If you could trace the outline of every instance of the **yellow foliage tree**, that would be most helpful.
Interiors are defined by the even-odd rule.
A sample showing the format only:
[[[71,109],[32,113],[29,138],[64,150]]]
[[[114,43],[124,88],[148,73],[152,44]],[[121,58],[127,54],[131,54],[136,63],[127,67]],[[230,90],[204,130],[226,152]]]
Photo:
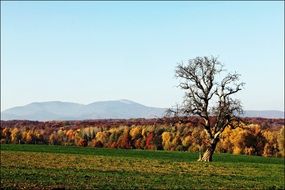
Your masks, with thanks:
[[[33,143],[34,141],[34,135],[32,131],[30,130],[29,130],[26,135],[26,143],[29,144]]]
[[[18,128],[14,128],[11,132],[11,139],[12,143],[16,143],[15,144],[19,143],[20,145],[21,136],[21,132]]]
[[[171,144],[172,134],[169,132],[166,131],[162,133],[162,141],[163,149],[166,150],[170,150],[171,148]]]
[[[192,139],[190,135],[187,136],[183,139],[182,144],[185,148],[187,148],[191,145]]]
[[[107,140],[107,136],[105,131],[101,132],[97,132],[96,137],[96,141],[100,141],[103,145]]]
[[[280,130],[278,137],[278,144],[279,152],[281,156],[285,156],[285,142],[284,138],[285,136],[284,125]]]
[[[132,139],[133,141],[133,139],[137,139],[141,134],[142,129],[140,129],[142,128],[138,126],[136,127],[132,127],[129,133]]]

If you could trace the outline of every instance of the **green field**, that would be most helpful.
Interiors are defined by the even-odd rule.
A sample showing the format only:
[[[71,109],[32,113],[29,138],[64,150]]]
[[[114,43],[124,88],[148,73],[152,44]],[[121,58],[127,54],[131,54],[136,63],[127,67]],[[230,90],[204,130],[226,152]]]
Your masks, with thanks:
[[[284,159],[278,158],[268,158],[253,156],[238,156],[227,154],[215,154],[213,163],[205,163],[197,162],[198,154],[186,152],[151,151],[135,150],[111,149],[99,149],[84,147],[72,147],[41,145],[2,145],[1,147],[1,188],[8,189],[51,189],[55,188],[76,189],[171,189],[266,189],[284,189]]]

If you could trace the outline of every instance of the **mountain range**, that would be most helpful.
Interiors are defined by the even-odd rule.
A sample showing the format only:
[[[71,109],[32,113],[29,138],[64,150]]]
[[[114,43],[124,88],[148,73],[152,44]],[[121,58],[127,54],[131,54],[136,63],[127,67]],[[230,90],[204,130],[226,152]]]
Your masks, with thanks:
[[[141,118],[149,118],[162,117],[166,109],[162,108],[149,107],[129,100],[121,99],[123,100],[104,101],[100,101],[85,105],[76,103],[56,101],[42,102],[37,102],[22,106],[11,108],[1,112],[1,120],[23,119],[28,120],[38,120],[42,121],[49,120],[73,120],[96,119],[118,119]]]
[[[119,119],[142,118],[152,118],[161,117],[165,115],[166,108],[149,107],[130,100],[122,99],[123,100],[101,101],[95,102],[87,105],[69,102],[54,101],[44,102],[36,102],[23,106],[14,107],[1,112],[1,120],[37,120],[41,121],[54,120],[74,120],[97,119]],[[270,110],[260,111],[250,110],[246,110],[244,116],[245,117],[252,117],[275,118],[284,118],[284,112],[280,111]]]

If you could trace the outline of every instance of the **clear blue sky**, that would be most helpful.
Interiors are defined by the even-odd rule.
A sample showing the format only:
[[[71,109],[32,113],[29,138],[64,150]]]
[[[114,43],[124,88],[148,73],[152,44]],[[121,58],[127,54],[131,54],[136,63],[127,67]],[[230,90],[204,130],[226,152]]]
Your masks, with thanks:
[[[217,55],[229,71],[236,71],[242,74],[242,79],[246,84],[245,88],[238,96],[242,101],[245,109],[267,109],[284,110],[284,2],[78,2],[1,2],[1,110],[38,101],[50,101],[55,100],[76,102],[85,104],[101,100],[128,99],[150,106],[168,107],[182,100],[183,92],[175,86],[179,83],[174,76],[174,70],[177,63],[197,56],[212,55]]]

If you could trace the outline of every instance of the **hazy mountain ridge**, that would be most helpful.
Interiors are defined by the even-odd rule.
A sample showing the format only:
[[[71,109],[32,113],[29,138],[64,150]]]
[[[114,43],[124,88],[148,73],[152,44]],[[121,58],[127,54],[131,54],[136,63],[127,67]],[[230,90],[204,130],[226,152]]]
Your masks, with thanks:
[[[85,105],[68,102],[53,101],[47,102],[41,102],[33,103],[23,106],[19,106],[5,110],[6,111],[1,112],[1,120],[23,119],[28,120],[38,120],[42,121],[49,120],[71,120],[94,119],[111,119],[109,118],[118,119],[141,118],[150,118],[161,117],[164,115],[166,108],[161,108],[149,107],[132,101],[123,99],[124,100],[100,101]]]
[[[283,111],[273,110],[259,110],[261,111],[253,110],[245,110],[244,112],[244,116],[247,117],[254,117],[271,118],[284,118],[285,116]]]
[[[41,121],[52,120],[73,120],[96,119],[119,119],[142,118],[155,118],[164,116],[166,108],[149,107],[129,100],[123,99],[122,100],[102,101],[94,102],[86,105],[77,103],[56,101],[30,103],[30,104],[23,106],[19,106],[5,110],[6,111],[1,112],[1,120],[37,120]],[[246,117],[252,117],[275,118],[284,118],[284,112],[280,111],[272,110],[265,110],[261,111],[251,110],[246,110],[243,116]]]

